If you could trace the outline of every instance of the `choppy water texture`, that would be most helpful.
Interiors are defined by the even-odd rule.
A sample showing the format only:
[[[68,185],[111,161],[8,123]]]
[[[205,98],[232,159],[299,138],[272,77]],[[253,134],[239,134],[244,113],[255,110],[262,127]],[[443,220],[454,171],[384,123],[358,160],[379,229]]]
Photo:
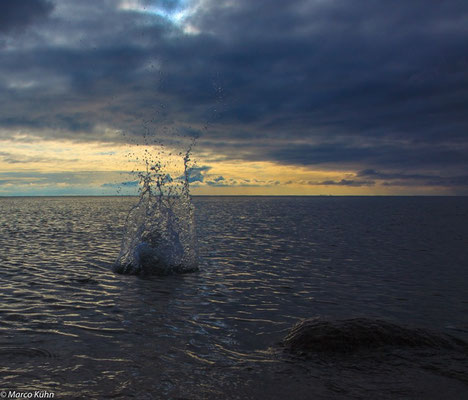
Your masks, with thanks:
[[[466,353],[456,346],[436,345],[448,336],[468,340],[468,198],[348,198],[322,197],[298,198],[194,198],[195,212],[201,261],[200,271],[190,274],[145,278],[116,274],[111,270],[120,248],[125,219],[137,198],[0,198],[0,388],[53,391],[57,398],[220,399],[347,399],[351,398],[386,399],[468,399],[468,369]],[[357,351],[308,351],[307,358],[286,350],[284,340],[293,325],[304,317],[330,321],[334,337],[343,338],[342,327],[353,330],[359,344]],[[368,327],[380,320],[390,323],[382,346],[367,346]],[[423,346],[407,346],[392,342],[402,333],[415,332],[431,339]],[[349,326],[349,318],[360,323]]]

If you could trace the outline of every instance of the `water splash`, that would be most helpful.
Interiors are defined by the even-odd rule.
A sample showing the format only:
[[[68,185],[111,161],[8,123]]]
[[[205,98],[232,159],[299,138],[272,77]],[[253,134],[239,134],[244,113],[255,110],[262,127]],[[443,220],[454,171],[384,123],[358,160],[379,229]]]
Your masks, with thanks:
[[[120,253],[114,267],[115,272],[127,274],[156,275],[167,275],[178,273],[192,272],[198,270],[198,257],[197,244],[194,220],[194,209],[191,199],[189,182],[192,142],[185,154],[179,153],[183,166],[183,174],[174,179],[167,171],[167,165],[162,162],[160,158],[153,160],[146,149],[145,170],[138,173],[140,184],[140,196],[138,202],[130,211],[127,217]]]

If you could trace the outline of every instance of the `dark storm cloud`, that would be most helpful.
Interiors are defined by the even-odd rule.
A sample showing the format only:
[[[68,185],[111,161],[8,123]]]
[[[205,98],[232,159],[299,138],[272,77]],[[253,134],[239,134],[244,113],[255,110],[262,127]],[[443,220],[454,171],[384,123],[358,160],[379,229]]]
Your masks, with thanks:
[[[51,185],[55,185],[58,183],[73,185],[89,185],[89,182],[93,180],[100,181],[106,181],[114,178],[118,179],[122,179],[122,176],[130,176],[132,175],[125,171],[85,171],[71,172],[67,171],[53,172],[41,172],[29,170],[31,171],[0,172],[0,179],[4,184],[14,184],[19,185],[24,184],[28,185],[32,184]],[[127,182],[115,183],[115,187],[133,187],[133,181],[125,181]],[[102,187],[114,187],[112,183],[107,184],[109,185],[104,184]]]
[[[368,186],[373,186],[375,185],[375,181],[369,180],[351,180],[343,179],[339,181],[328,180],[319,182],[315,182],[313,181],[307,182],[311,185],[336,186],[351,186],[355,187]]]
[[[468,186],[468,175],[449,176],[445,176],[425,174],[388,173],[383,173],[371,169],[360,171],[356,176],[382,180],[385,186],[413,186],[417,185],[449,187]]]
[[[203,182],[205,178],[205,173],[213,168],[209,166],[202,166],[200,167],[194,167],[190,168],[187,170],[188,176],[188,180],[190,183],[199,182]],[[179,179],[184,179],[185,177],[180,175]]]
[[[123,181],[125,182],[115,183],[105,183],[101,185],[101,187],[106,188],[111,188],[130,187],[138,187],[139,183],[139,181]]]
[[[0,2],[0,34],[13,32],[22,30],[31,24],[49,15],[53,8],[53,6],[51,2],[47,0],[19,0],[9,1],[8,0]]]
[[[56,163],[65,161],[70,162],[74,162],[79,160],[77,159],[62,159],[55,157],[33,156],[29,156],[13,154],[12,153],[0,151],[0,160],[8,164],[20,164],[37,163],[52,162],[56,162]]]
[[[444,181],[447,186],[461,186],[467,169],[468,93],[468,2],[459,0],[445,2],[426,0],[403,1],[297,0],[282,2],[271,0],[142,1],[139,8],[132,8],[133,1],[62,1],[56,3],[48,25],[14,41],[0,60],[0,125],[6,138],[15,130],[32,130],[41,136],[79,140],[127,140],[147,131],[170,137],[177,131],[199,137],[199,149],[215,152],[218,158],[276,162],[322,169],[375,170],[385,174],[401,174],[400,178],[369,177],[369,181],[434,183]],[[32,4],[22,18],[9,19],[3,29],[14,30],[52,11],[48,2],[22,0],[13,4]],[[191,10],[182,25],[177,25],[172,18],[186,6]],[[126,137],[103,136],[103,127],[126,131]],[[440,176],[445,179],[414,179],[414,175]],[[193,179],[204,179],[200,171]]]
[[[466,164],[466,151],[461,149],[439,146],[440,147],[414,144],[410,145],[401,144],[397,145],[375,144],[358,146],[341,143],[333,143],[331,144],[307,145],[291,145],[280,148],[272,148],[264,150],[267,157],[282,162],[291,162],[295,164],[308,166],[326,164],[336,168],[341,165],[355,168],[361,164],[368,165],[377,165],[390,168],[405,168],[411,170],[420,166],[429,167],[435,167],[443,164],[447,166],[462,167]]]
[[[230,186],[229,184],[223,176],[218,176],[206,181],[207,185],[215,187],[225,187]]]

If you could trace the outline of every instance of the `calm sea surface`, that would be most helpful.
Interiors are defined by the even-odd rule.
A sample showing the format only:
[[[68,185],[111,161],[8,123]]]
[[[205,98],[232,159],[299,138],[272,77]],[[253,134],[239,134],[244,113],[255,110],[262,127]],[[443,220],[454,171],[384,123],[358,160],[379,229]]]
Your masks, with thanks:
[[[201,264],[200,272],[178,276],[142,278],[112,273],[112,265],[118,255],[125,218],[136,198],[101,197],[53,198],[0,198],[0,389],[53,391],[56,398],[237,399],[458,398],[468,395],[468,376],[462,366],[451,367],[453,360],[438,359],[439,370],[431,363],[416,366],[407,361],[367,365],[365,361],[332,359],[315,362],[287,359],[277,345],[298,320],[318,316],[332,318],[369,317],[429,329],[468,339],[468,198],[424,197],[194,197]]]

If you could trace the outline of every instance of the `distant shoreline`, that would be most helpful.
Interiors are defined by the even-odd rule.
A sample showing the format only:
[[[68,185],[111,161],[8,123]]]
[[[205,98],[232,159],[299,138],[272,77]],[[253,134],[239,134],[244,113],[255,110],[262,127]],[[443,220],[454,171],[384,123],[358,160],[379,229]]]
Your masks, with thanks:
[[[217,197],[217,198],[222,197],[230,198],[235,197],[250,197],[273,198],[282,198],[295,197],[302,198],[306,197],[325,198],[333,197],[342,198],[369,198],[374,197],[389,198],[387,197],[396,198],[408,198],[412,197],[425,198],[442,198],[455,197],[459,198],[468,197],[468,195],[390,195],[336,195],[273,195],[269,194],[267,195],[190,195],[194,198]],[[77,195],[0,195],[0,199],[5,198],[94,198],[92,197],[101,198],[105,198],[109,197],[116,198],[138,198],[140,195],[81,195],[75,194]]]

